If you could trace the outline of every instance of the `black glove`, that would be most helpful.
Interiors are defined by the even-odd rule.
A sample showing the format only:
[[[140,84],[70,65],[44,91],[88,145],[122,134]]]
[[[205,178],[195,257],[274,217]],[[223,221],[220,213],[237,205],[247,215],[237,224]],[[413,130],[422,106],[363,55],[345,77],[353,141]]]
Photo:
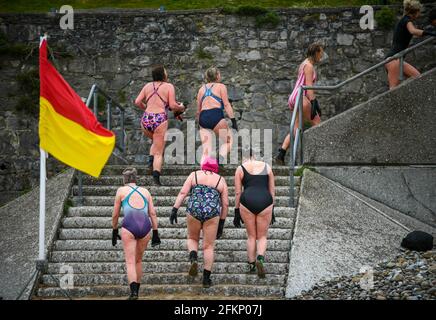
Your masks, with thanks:
[[[112,245],[115,246],[116,246],[117,242],[117,239],[121,240],[121,238],[118,233],[118,229],[113,229],[112,236]]]
[[[241,226],[241,222],[242,220],[240,214],[240,210],[239,208],[235,208],[234,211],[234,216],[233,223],[235,227],[240,228]]]
[[[423,36],[427,36],[427,35],[436,37],[436,32],[434,31],[424,30],[423,32]]]
[[[177,220],[177,215],[178,209],[174,207],[173,208],[171,214],[169,220],[170,218],[170,222],[171,224],[178,223]]]
[[[235,118],[232,118],[230,119],[232,123],[232,128],[236,130],[237,132],[238,130],[238,128],[237,123]]]
[[[222,235],[225,221],[225,219],[220,219],[218,228],[217,233],[216,239],[220,239]]]
[[[272,217],[270,225],[273,225],[275,222],[274,207],[273,205],[272,212]]]
[[[158,230],[157,229],[152,231],[152,244],[151,242],[152,247],[154,247],[161,244],[161,241],[158,234]]]
[[[311,120],[313,120],[315,118],[317,114],[321,117],[321,110],[319,106],[319,104],[316,98],[315,99],[311,101]]]

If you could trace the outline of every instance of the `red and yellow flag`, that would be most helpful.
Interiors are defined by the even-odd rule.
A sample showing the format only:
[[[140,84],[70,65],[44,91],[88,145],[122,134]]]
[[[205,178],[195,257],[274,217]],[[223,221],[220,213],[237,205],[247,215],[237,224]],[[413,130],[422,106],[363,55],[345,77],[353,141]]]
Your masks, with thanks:
[[[62,162],[83,172],[96,177],[100,175],[102,169],[108,160],[113,150],[115,143],[115,135],[100,124],[92,112],[47,59],[47,39],[43,37],[40,47],[40,112],[39,127],[40,147]]]

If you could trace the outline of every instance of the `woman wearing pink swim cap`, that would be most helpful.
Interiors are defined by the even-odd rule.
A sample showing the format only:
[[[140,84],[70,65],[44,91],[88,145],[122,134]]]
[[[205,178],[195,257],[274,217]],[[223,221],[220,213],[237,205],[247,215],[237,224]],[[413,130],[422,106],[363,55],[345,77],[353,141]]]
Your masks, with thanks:
[[[210,157],[206,157],[201,164],[201,170],[195,171],[190,174],[186,180],[175,202],[170,218],[170,224],[177,223],[177,212],[186,197],[190,194],[187,206],[187,213],[186,217],[188,233],[187,246],[189,253],[189,258],[191,265],[188,274],[194,277],[198,274],[198,245],[201,231],[203,231],[203,252],[204,258],[203,287],[207,288],[213,285],[210,278],[214,257],[214,245],[215,239],[219,239],[222,234],[225,220],[228,213],[228,188],[225,179],[218,174],[218,163],[216,159]]]

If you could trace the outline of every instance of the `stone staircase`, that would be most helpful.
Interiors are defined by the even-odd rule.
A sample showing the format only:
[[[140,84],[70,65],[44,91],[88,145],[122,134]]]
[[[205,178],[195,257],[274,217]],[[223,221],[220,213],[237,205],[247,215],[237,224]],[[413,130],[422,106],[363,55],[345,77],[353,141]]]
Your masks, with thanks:
[[[295,220],[295,209],[289,207],[289,169],[284,166],[274,166],[273,170],[276,176],[276,222],[270,229],[266,265],[267,275],[265,279],[260,279],[255,275],[247,275],[246,229],[233,227],[234,183],[233,175],[237,166],[227,165],[221,172],[229,186],[230,207],[222,238],[216,241],[215,260],[213,268],[212,279],[214,284],[211,288],[203,289],[201,285],[202,260],[202,250],[199,251],[200,274],[194,279],[188,276],[189,261],[186,246],[186,220],[184,216],[186,200],[179,212],[178,225],[169,224],[169,216],[176,197],[186,177],[197,167],[186,165],[175,165],[162,168],[162,187],[150,186],[152,180],[144,166],[137,166],[139,179],[138,185],[145,186],[151,192],[157,212],[161,245],[153,248],[149,245],[143,256],[143,276],[140,294],[142,298],[155,299],[177,299],[199,295],[203,298],[216,299],[222,297],[234,299],[253,298],[279,299],[284,297],[288,272],[289,256]],[[78,205],[78,185],[73,186],[71,199],[74,206],[68,208],[52,250],[49,255],[49,264],[47,273],[42,276],[40,284],[33,299],[42,299],[65,298],[65,294],[59,286],[59,280],[66,275],[60,269],[65,265],[72,268],[74,275],[74,288],[65,289],[72,298],[125,298],[129,292],[121,240],[114,248],[111,243],[111,217],[115,192],[122,183],[121,173],[125,166],[112,165],[105,167],[101,177],[97,179],[87,176],[83,177],[83,206]],[[298,177],[295,195],[298,195],[300,181]]]

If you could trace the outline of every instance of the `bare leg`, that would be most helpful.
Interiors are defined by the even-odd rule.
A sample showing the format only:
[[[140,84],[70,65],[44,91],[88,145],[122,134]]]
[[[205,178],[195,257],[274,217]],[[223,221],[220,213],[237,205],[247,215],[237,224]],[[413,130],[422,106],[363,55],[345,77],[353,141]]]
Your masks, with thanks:
[[[198,251],[198,244],[200,235],[201,227],[201,222],[198,220],[194,218],[189,214],[186,215],[187,223],[187,229],[188,233],[187,246],[188,252],[195,251],[199,252]]]
[[[420,73],[416,68],[409,64],[410,63],[405,62],[404,65],[404,75],[409,78],[411,77],[413,78],[417,78],[420,74]]]
[[[248,262],[254,262],[256,259],[256,219],[255,215],[250,212],[246,207],[241,204],[240,205],[240,214],[246,228],[247,236],[247,248]]]
[[[218,228],[219,216],[214,218],[210,219],[203,223],[203,247],[204,265],[204,269],[211,271],[214,260],[214,241],[215,243]]]
[[[399,76],[400,70],[399,61],[398,59],[390,62],[385,65],[386,69],[387,69],[388,75],[389,88],[392,89],[399,85],[400,83]]]
[[[137,242],[135,238],[131,232],[124,228],[121,228],[121,235],[123,246],[127,271],[127,275],[129,284],[132,282],[137,282],[136,263],[136,250]]]
[[[265,209],[256,216],[256,233],[258,242],[257,243],[257,254],[260,255],[264,256],[267,248],[267,237],[270,221],[271,223],[272,214],[272,210],[273,204]]]
[[[215,127],[213,130],[219,137],[222,142],[223,140],[223,142],[220,147],[219,154],[224,158],[226,158],[231,149],[233,141],[233,137],[230,129],[229,128],[225,119],[222,119]]]
[[[285,138],[281,147],[283,150],[287,150],[289,148],[290,144],[290,134],[288,134]],[[294,132],[295,134],[295,130],[294,128]]]
[[[211,154],[213,146],[213,140],[211,139],[214,139],[212,131],[208,129],[202,128],[200,128],[200,135],[202,146],[202,159],[203,159]]]
[[[137,240],[136,253],[136,272],[137,280],[136,282],[140,283],[142,278],[142,259],[144,252],[147,247],[148,243],[150,239],[150,235],[151,233],[150,232],[147,236],[139,240]]]
[[[153,147],[152,145],[154,158],[153,166],[153,170],[155,170],[160,172],[162,167],[163,161],[163,156],[165,145],[165,136],[168,126],[168,121],[166,121],[162,123],[162,124],[158,126],[154,132],[153,139]]]
[[[312,121],[311,116],[311,104],[308,98],[306,97],[304,97],[303,102],[303,122],[308,121],[310,122],[312,126],[318,125],[321,121],[319,115],[316,115],[314,119]],[[304,128],[304,122],[303,124],[303,130]],[[298,125],[298,121],[297,119],[297,123]]]

